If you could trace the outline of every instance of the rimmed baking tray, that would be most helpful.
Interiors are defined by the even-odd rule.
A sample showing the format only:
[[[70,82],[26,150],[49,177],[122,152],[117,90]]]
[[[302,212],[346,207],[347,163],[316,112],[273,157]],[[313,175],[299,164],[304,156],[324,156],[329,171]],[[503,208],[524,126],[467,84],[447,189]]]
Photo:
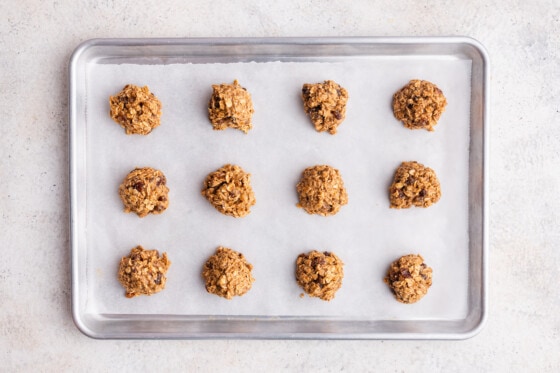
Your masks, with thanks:
[[[488,57],[483,47],[473,39],[460,37],[380,38],[356,38],[94,39],[79,45],[70,60],[70,183],[71,211],[72,299],[74,322],[83,333],[93,338],[268,338],[333,339],[464,339],[479,332],[485,320],[488,229],[487,143],[488,111]],[[238,220],[218,214],[199,194],[204,175],[226,163],[237,163],[250,172],[258,203],[248,217]],[[449,104],[434,132],[406,130],[391,114],[391,95],[399,88],[414,78],[433,81],[445,92]],[[340,169],[349,194],[349,203],[334,217],[311,216],[296,207],[295,183],[304,167],[326,163]],[[119,259],[137,244],[167,252],[172,262],[165,290],[153,296],[127,299],[115,276]],[[254,267],[255,285],[245,296],[229,301],[206,293],[200,274],[201,263],[221,244],[243,252]],[[142,218],[123,213],[116,189],[128,171],[138,166],[158,167],[168,176],[171,206],[163,215]],[[148,86],[163,102],[162,125],[147,136],[129,136],[108,117],[108,98],[129,83]],[[399,163],[414,159],[435,169],[442,183],[442,200],[428,209],[391,210],[388,206],[387,188]],[[301,296],[293,277],[296,254],[313,249],[334,251],[345,263],[344,284],[331,303]],[[205,114],[212,84],[230,82],[237,78],[252,94],[255,106],[254,129],[246,135],[238,131],[213,132]],[[301,84],[333,79],[349,90],[348,116],[336,136],[315,132],[304,113],[299,95]],[[397,303],[382,280],[390,261],[408,253],[421,253],[434,272],[434,283],[426,297],[412,306]]]

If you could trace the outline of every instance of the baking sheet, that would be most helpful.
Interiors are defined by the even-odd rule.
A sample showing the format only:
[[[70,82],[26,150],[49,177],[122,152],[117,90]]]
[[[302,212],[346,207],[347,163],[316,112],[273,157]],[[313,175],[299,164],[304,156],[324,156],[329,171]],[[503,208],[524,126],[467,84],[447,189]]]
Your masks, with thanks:
[[[469,313],[469,255],[469,150],[471,127],[471,60],[451,55],[427,56],[390,55],[349,58],[314,58],[293,62],[266,61],[145,64],[92,60],[85,66],[85,150],[85,178],[79,186],[86,189],[84,249],[88,251],[81,284],[83,314],[124,316],[177,315],[223,318],[250,316],[257,317],[327,318],[345,320],[439,321],[465,319]],[[408,130],[392,116],[391,95],[411,79],[431,80],[443,90],[449,103],[434,132]],[[238,164],[251,174],[257,203],[248,217],[237,219],[220,214],[199,194],[205,175],[227,163]],[[127,299],[116,277],[119,259],[138,245],[167,252],[172,262],[165,291],[152,296]],[[298,208],[295,186],[304,168],[318,164],[328,164],[340,170],[349,196],[349,204],[333,217],[313,216]],[[163,103],[162,125],[147,136],[128,136],[108,115],[108,97],[117,93],[125,84],[148,85]],[[251,291],[230,301],[207,293],[200,275],[202,265],[220,244],[242,252],[254,266],[253,274],[256,280]],[[441,182],[442,199],[428,209],[390,210],[387,189],[400,162],[415,160],[435,170]],[[131,169],[147,166],[161,169],[168,179],[170,206],[163,214],[140,219],[134,214],[124,214],[117,187]],[[300,296],[301,292],[294,279],[294,265],[297,254],[314,249],[335,252],[345,263],[343,285],[331,302]],[[335,136],[316,132],[303,111],[300,95],[302,83],[320,82],[327,79],[335,80],[349,91],[346,119]],[[235,78],[250,91],[254,104],[253,129],[246,135],[237,130],[213,131],[206,111],[212,84],[231,83]],[[390,262],[408,253],[420,253],[433,271],[433,284],[425,298],[409,306],[397,302],[382,279]]]

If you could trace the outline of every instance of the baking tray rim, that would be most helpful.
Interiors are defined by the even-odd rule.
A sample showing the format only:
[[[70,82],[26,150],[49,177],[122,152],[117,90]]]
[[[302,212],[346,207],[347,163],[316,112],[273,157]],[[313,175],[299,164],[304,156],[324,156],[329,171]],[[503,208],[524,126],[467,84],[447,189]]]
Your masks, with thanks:
[[[69,61],[68,75],[69,91],[69,127],[68,136],[69,158],[69,199],[70,205],[69,228],[71,284],[72,321],[84,335],[96,339],[411,339],[423,340],[430,339],[453,340],[467,339],[479,334],[487,322],[488,292],[489,203],[489,121],[489,88],[488,84],[490,68],[489,56],[484,46],[476,39],[466,36],[409,36],[405,37],[391,36],[379,37],[360,36],[356,37],[248,37],[216,38],[210,37],[188,38],[96,38],[87,40],[79,44],[73,52]],[[294,333],[237,332],[197,333],[145,333],[141,334],[129,333],[98,333],[86,324],[85,315],[80,312],[78,285],[78,272],[77,237],[78,233],[76,228],[77,210],[76,152],[75,132],[73,128],[76,124],[76,75],[81,56],[89,49],[96,46],[116,47],[120,46],[139,47],[151,45],[165,46],[194,45],[273,45],[285,45],[294,44],[299,45],[382,44],[411,45],[434,44],[464,44],[474,48],[481,61],[482,88],[481,128],[482,168],[481,204],[480,303],[478,312],[468,329],[460,332],[439,332],[419,333],[415,332],[389,333],[385,332],[339,333],[298,332]],[[471,316],[467,315],[463,321]]]

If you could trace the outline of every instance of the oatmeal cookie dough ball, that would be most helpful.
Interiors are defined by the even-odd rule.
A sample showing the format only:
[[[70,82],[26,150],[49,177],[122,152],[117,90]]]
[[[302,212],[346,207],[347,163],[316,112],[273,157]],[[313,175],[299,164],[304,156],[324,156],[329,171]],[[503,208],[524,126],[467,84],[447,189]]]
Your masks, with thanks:
[[[116,95],[109,98],[111,118],[125,129],[126,134],[140,134],[145,135],[149,134],[152,130],[160,125],[161,109],[162,105],[159,99],[151,92],[147,86],[141,87],[130,84],[124,87],[123,90]]]
[[[208,107],[209,120],[211,121],[214,130],[224,130],[228,128],[238,129],[246,133],[252,128],[251,118],[254,112],[251,96],[245,88],[239,85],[238,81],[234,80],[233,84],[228,84],[212,85],[213,93],[209,102]]]
[[[303,253],[299,255],[296,261],[296,278],[297,282],[306,293],[312,297],[317,297],[323,300],[329,301],[334,298],[337,291],[342,285],[342,280],[344,275],[343,268],[344,262],[333,253],[325,251],[321,252],[314,250],[307,253]]]
[[[201,193],[218,211],[226,215],[236,217],[244,217],[250,213],[250,207],[255,205],[256,201],[253,190],[250,183],[250,174],[245,172],[242,168],[236,165],[227,164],[219,169],[209,174],[205,179]]]
[[[255,279],[252,275],[253,266],[247,262],[244,256],[240,253],[231,249],[219,246],[212,256],[205,262],[202,272],[202,276],[205,282],[205,286],[208,293],[214,294],[227,299],[231,299],[235,296],[242,296],[250,290]]]
[[[408,208],[413,206],[426,208],[439,201],[441,194],[440,183],[435,173],[432,169],[412,160],[411,162],[402,162],[395,172],[393,182],[389,189],[390,201],[390,207],[397,209]]]
[[[149,214],[159,214],[166,210],[169,204],[168,197],[169,188],[166,185],[166,178],[162,172],[152,168],[147,167],[143,168],[136,168],[127,175],[119,188],[119,194],[124,206],[125,213],[133,212],[142,218]]]
[[[418,301],[427,294],[429,288],[432,284],[432,269],[425,264],[423,257],[419,255],[409,254],[401,257],[392,263],[389,268],[386,276],[383,281],[388,285],[398,301],[402,303],[414,303]]]
[[[304,84],[302,90],[302,96],[305,112],[310,118],[317,132],[322,132],[327,131],[331,134],[337,133],[337,127],[345,120],[346,105],[348,98],[348,91],[332,80],[327,80],[322,83],[312,84]]]
[[[318,165],[305,169],[299,182],[296,187],[299,198],[299,202],[297,206],[303,208],[308,214],[316,214],[324,216],[335,215],[340,209],[344,205],[348,204],[348,196],[341,176],[339,170],[327,165]]]
[[[130,254],[121,259],[118,272],[118,279],[121,284],[126,290],[125,297],[130,298],[140,295],[152,295],[164,289],[166,282],[166,274],[171,263],[164,252],[160,258],[158,250],[144,250],[142,246],[137,246],[131,250]]]
[[[408,84],[394,94],[392,106],[395,118],[402,121],[405,127],[411,129],[425,129],[429,131],[433,131],[436,124],[445,109],[447,102],[443,93],[437,86],[430,82],[422,80],[411,80]]]

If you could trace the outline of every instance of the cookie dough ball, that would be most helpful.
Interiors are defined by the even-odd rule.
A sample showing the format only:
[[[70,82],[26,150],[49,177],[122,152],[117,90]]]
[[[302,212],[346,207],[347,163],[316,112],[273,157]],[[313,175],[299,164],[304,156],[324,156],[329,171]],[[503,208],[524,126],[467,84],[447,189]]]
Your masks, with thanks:
[[[302,90],[302,96],[305,112],[310,118],[315,127],[316,131],[320,132],[327,131],[331,134],[337,133],[337,127],[345,120],[346,105],[348,98],[348,91],[332,80],[327,80],[322,83],[312,84],[304,84]]]
[[[435,85],[427,81],[419,80],[412,80],[405,86],[393,95],[393,110],[395,118],[402,121],[405,127],[411,129],[425,129],[429,131],[433,131],[436,124],[445,109],[447,102],[445,97],[440,89]]]
[[[299,202],[297,206],[303,208],[308,214],[316,214],[324,216],[335,215],[340,209],[344,205],[348,204],[348,196],[340,172],[336,169],[327,165],[318,165],[305,169],[299,182],[296,187],[299,198]]]
[[[344,275],[343,268],[344,262],[333,253],[325,251],[321,252],[313,250],[306,254],[300,254],[296,261],[296,278],[297,282],[308,295],[312,297],[317,297],[323,300],[329,301],[334,298],[337,291],[342,285],[342,280]]]
[[[127,298],[131,298],[140,295],[152,295],[164,289],[166,282],[166,274],[171,263],[164,252],[160,258],[158,250],[144,250],[142,246],[137,246],[131,250],[130,254],[121,259],[118,272],[118,280],[125,289]]]
[[[109,100],[110,106],[110,114],[113,120],[122,126],[125,130],[126,134],[140,134],[145,135],[149,134],[152,130],[160,125],[161,109],[162,105],[159,99],[151,92],[147,86],[141,87],[129,84],[125,86],[121,92],[114,96],[111,96]]]
[[[228,128],[238,129],[246,133],[252,128],[251,118],[254,112],[251,96],[245,88],[239,85],[238,81],[234,80],[233,84],[228,84],[212,85],[213,93],[209,102],[208,107],[209,120],[211,121],[214,130],[224,130]]]
[[[208,293],[214,294],[227,299],[231,299],[235,296],[242,296],[250,290],[255,279],[253,277],[251,272],[253,267],[245,258],[242,254],[229,248],[222,247],[218,247],[214,255],[209,258],[203,266],[202,275],[205,282],[205,286]]]
[[[169,188],[166,185],[166,178],[162,172],[152,168],[147,167],[143,168],[137,168],[130,172],[119,187],[119,194],[124,206],[125,213],[133,212],[142,218],[149,214],[159,214],[166,210],[169,204],[168,197]]]
[[[384,280],[388,285],[398,301],[402,303],[414,303],[418,301],[427,294],[429,288],[432,284],[432,269],[425,264],[423,258],[419,255],[410,254],[403,256],[391,264]]]
[[[439,201],[441,194],[440,183],[435,173],[432,169],[414,161],[409,162],[402,162],[395,173],[393,182],[389,189],[390,199],[390,207],[398,209],[407,208],[413,206],[426,208]]]
[[[236,165],[227,164],[214,172],[210,173],[206,178],[203,185],[202,194],[218,211],[226,215],[236,217],[242,217],[250,214],[250,207],[254,205],[256,201],[253,190],[250,183],[250,174],[245,172],[242,168]]]

